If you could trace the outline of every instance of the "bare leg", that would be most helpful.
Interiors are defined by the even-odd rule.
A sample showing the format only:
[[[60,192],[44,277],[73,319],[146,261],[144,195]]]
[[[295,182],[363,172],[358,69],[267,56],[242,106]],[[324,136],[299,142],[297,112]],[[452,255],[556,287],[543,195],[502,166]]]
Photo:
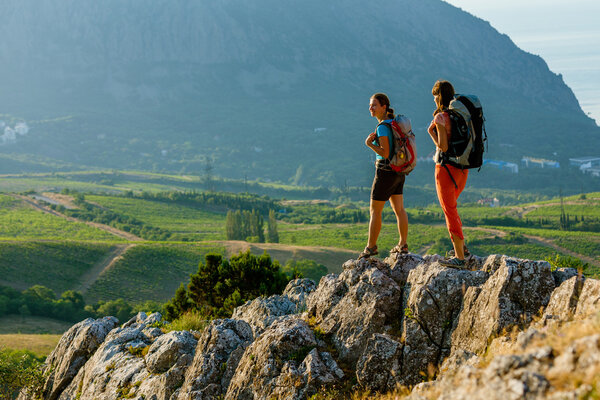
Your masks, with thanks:
[[[403,195],[393,195],[390,199],[390,203],[393,210],[396,216],[397,221],[397,225],[399,236],[399,241],[398,243],[401,247],[407,243],[408,227],[408,217],[405,209],[403,203]]]
[[[370,204],[370,216],[369,231],[368,242],[367,247],[372,248],[376,245],[379,234],[381,229],[382,223],[382,211],[386,202],[384,201],[375,200],[371,199]]]
[[[459,259],[463,260],[464,258],[464,239],[460,239],[459,237],[455,236],[451,236],[451,240],[452,240],[455,253],[455,256]]]

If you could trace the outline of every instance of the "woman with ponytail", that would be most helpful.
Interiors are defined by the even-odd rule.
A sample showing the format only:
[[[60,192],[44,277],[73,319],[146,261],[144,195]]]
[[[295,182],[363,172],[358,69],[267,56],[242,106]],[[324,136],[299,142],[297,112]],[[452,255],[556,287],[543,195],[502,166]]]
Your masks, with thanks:
[[[468,175],[468,170],[457,168],[451,165],[442,164],[443,155],[448,149],[448,145],[451,135],[451,120],[447,110],[454,97],[455,92],[451,82],[440,80],[433,85],[432,92],[437,109],[433,112],[434,118],[427,130],[436,146],[435,165],[435,178],[437,195],[444,214],[448,231],[453,244],[453,257],[439,262],[443,265],[454,268],[465,268],[465,252],[468,256],[468,251],[464,244],[464,237],[462,229],[462,223],[457,210],[457,200],[465,187]]]
[[[405,175],[399,174],[392,170],[389,164],[389,160],[392,154],[393,134],[390,125],[395,116],[388,97],[382,93],[376,93],[370,99],[369,113],[378,120],[376,131],[369,134],[365,141],[366,145],[376,153],[376,170],[371,192],[369,233],[367,246],[358,258],[366,258],[378,254],[377,241],[382,226],[382,212],[385,204],[388,199],[396,216],[399,235],[399,242],[390,252],[408,254],[407,238],[408,230],[408,219],[403,202],[403,190]]]

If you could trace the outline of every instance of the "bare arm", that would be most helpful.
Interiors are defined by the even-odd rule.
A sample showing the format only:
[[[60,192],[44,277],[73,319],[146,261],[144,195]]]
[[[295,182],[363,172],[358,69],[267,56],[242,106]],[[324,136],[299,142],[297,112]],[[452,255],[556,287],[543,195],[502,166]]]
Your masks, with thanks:
[[[389,149],[390,151],[389,141],[387,136],[383,136],[379,137],[379,145],[373,143],[377,137],[375,132],[373,132],[365,139],[365,145],[372,149],[372,150],[385,159],[389,158]]]
[[[432,122],[429,127],[428,131],[434,143],[442,152],[446,152],[448,150],[448,146],[447,133],[444,125],[442,124]]]

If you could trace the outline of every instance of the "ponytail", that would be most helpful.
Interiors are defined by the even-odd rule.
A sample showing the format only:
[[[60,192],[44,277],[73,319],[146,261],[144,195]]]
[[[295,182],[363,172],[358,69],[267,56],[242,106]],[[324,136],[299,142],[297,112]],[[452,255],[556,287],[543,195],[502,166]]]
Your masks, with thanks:
[[[387,119],[394,119],[395,117],[394,109],[390,107],[388,107],[387,110]]]

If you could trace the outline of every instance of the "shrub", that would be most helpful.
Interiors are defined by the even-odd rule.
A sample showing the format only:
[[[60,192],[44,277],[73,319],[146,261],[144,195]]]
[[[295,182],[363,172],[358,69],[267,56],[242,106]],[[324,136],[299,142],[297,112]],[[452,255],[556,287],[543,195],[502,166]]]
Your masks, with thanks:
[[[29,399],[40,399],[41,393],[45,379],[42,372],[43,359],[28,351],[20,351],[0,350],[0,398],[5,399],[11,399],[23,388],[28,388]]]
[[[197,310],[189,310],[181,315],[180,317],[173,321],[169,324],[165,325],[162,329],[166,332],[171,331],[178,331],[189,330],[202,331],[207,325],[210,319],[207,315],[204,314]]]
[[[200,263],[197,273],[191,275],[187,290],[182,286],[176,292],[174,298],[169,301],[165,307],[168,319],[178,318],[182,313],[189,309],[199,310],[204,315],[214,318],[227,317],[231,316],[234,308],[259,296],[266,296],[277,293],[281,293],[290,279],[281,270],[279,263],[271,260],[270,256],[266,253],[259,257],[253,255],[248,251],[232,257],[229,261],[219,254],[210,254],[206,255],[204,264]]]
[[[585,271],[589,267],[589,263],[584,263],[581,259],[569,256],[563,256],[556,253],[555,257],[548,257],[544,260],[547,261],[551,264],[553,270],[560,268],[574,268],[581,272]]]

